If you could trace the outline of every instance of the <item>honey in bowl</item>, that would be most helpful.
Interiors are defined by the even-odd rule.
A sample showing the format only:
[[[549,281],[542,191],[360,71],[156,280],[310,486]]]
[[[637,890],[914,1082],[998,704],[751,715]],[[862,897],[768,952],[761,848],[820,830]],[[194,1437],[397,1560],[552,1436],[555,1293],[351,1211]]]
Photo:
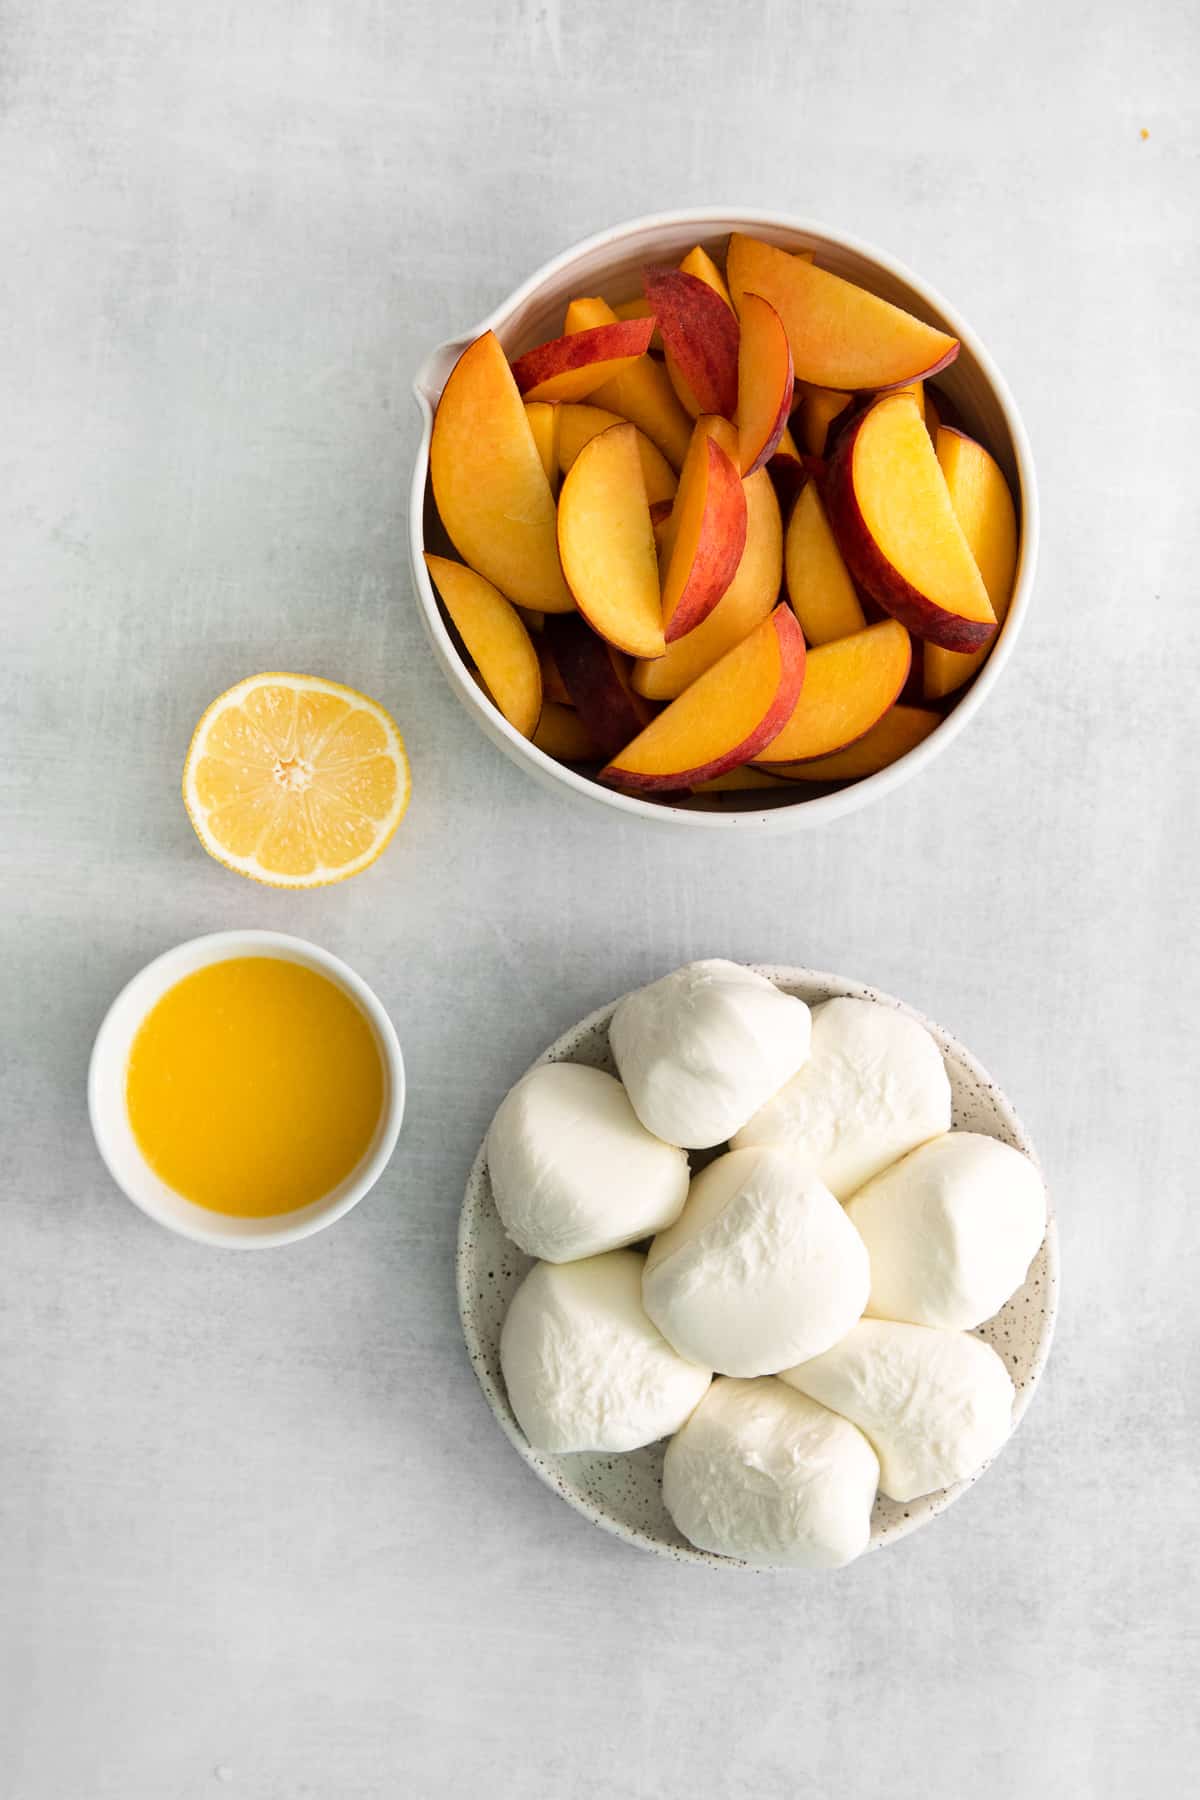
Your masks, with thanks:
[[[351,996],[335,982],[302,964],[273,957],[240,957],[207,965],[173,985],[147,1014],[132,1043],[126,1079],[126,1110],[138,1148],[157,1176],[182,1197],[215,1213],[260,1218],[292,1212],[328,1195],[353,1171],[373,1143],[385,1101],[385,1072],[372,1025]]]

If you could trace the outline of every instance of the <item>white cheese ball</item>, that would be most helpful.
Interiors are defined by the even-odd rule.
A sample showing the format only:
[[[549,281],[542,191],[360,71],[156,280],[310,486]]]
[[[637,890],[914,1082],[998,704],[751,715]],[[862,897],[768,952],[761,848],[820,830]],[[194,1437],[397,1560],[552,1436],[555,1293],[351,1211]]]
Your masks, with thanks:
[[[550,1262],[564,1262],[627,1245],[666,1227],[679,1215],[687,1195],[689,1170],[685,1152],[652,1136],[638,1120],[620,1083],[606,1072],[579,1064],[551,1063],[537,1066],[510,1091],[495,1115],[487,1140],[487,1163],[496,1206],[508,1235],[527,1253]]]
[[[871,1292],[867,1311],[871,1316],[954,1330],[969,1330],[993,1316],[1022,1284],[1046,1230],[1046,1196],[1036,1167],[1018,1151],[988,1136],[953,1131],[919,1148],[862,1188],[845,1207],[867,1246],[871,1264]]]
[[[749,1377],[777,1372],[824,1350],[851,1328],[863,1313],[871,1284],[866,1248],[835,1198],[799,1160],[783,1150],[736,1150],[716,1159],[694,1181],[678,1222],[654,1239],[645,1265],[643,1291],[647,1312],[679,1353],[729,1375]]]
[[[772,1377],[748,1381],[717,1378],[683,1429],[668,1444],[663,1469],[663,1499],[681,1533],[696,1547],[757,1565],[815,1569],[841,1567],[866,1550],[879,1472],[876,1454],[857,1427]]]
[[[980,1339],[964,1333],[867,1318],[826,1353],[782,1374],[783,1381],[859,1426],[879,1456],[881,1492],[900,1503],[945,1487],[974,1474],[995,1455],[1010,1433],[1014,1392],[1010,1377],[998,1353]]]
[[[565,1265],[539,1263],[531,1270],[512,1299],[501,1331],[500,1356],[510,1404],[533,1448],[554,1453],[633,1450],[679,1430],[708,1388],[712,1372],[680,1358],[646,1317],[641,1298],[642,1257],[630,1251],[617,1251]]]
[[[616,1009],[610,1028],[610,1045],[621,1076],[640,1121],[654,1134],[689,1148],[708,1148],[723,1143],[802,1066],[809,1052],[810,1018],[808,1007],[751,970],[726,960],[697,961],[626,997]]]
[[[744,1124],[734,1139],[734,1147],[781,1144],[808,1158],[818,1176],[843,1201],[872,1177],[918,1145],[951,1127],[951,1089],[940,1052],[930,1034],[911,1017],[879,1003],[850,998],[835,998],[813,1009],[811,1055],[799,1073]]]

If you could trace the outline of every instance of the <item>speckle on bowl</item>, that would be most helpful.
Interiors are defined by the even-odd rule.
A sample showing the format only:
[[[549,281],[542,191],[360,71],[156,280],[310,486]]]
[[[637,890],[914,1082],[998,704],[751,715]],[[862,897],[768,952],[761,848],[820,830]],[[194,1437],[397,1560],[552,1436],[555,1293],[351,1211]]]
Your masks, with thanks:
[[[502,1429],[535,1473],[589,1520],[638,1547],[663,1556],[757,1574],[739,1561],[695,1549],[678,1532],[661,1501],[663,1442],[626,1454],[590,1453],[556,1456],[531,1449],[509,1406],[499,1362],[500,1330],[511,1296],[533,1262],[505,1235],[493,1199],[484,1150],[481,1146],[468,1179],[459,1227],[457,1277],[460,1314],[469,1355],[486,1397]],[[836,996],[861,998],[905,1012],[930,1031],[942,1051],[951,1084],[954,1128],[993,1136],[1038,1161],[1032,1145],[1009,1101],[969,1052],[946,1031],[887,994],[837,976],[789,966],[757,965],[758,972],[811,1005]],[[978,1333],[1002,1356],[1015,1386],[1014,1431],[1025,1413],[1048,1357],[1057,1306],[1058,1262],[1057,1234],[1052,1211],[1046,1236],[1023,1285]],[[978,1479],[982,1470],[965,1481],[903,1505],[878,1496],[872,1519],[871,1550],[893,1542],[932,1520]],[[616,1073],[607,1036],[617,1000],[567,1030],[537,1061],[574,1061]]]

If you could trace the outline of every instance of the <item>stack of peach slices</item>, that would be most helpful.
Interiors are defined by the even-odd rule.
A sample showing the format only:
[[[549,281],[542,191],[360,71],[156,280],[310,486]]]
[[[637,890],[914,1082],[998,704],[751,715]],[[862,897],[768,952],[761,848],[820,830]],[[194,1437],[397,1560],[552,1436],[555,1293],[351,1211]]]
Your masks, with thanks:
[[[425,558],[456,637],[489,701],[543,752],[629,794],[667,796],[855,780],[883,769],[923,741],[981,666],[1008,607],[1018,556],[1018,518],[1006,479],[987,448],[953,426],[950,402],[929,381],[958,354],[956,339],[799,255],[735,233],[724,271],[698,246],[675,268],[647,267],[641,297],[613,306],[598,297],[571,300],[561,336],[510,361],[490,331],[466,348],[445,386],[433,429],[430,476],[440,524],[457,555]]]

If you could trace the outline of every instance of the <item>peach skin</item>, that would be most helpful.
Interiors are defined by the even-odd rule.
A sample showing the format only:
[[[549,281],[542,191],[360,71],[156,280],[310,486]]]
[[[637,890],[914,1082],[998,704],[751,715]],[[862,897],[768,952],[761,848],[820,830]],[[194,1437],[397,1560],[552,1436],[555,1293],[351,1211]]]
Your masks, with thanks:
[[[840,435],[825,487],[825,503],[838,545],[854,580],[886,611],[920,637],[949,650],[970,651],[985,645],[996,632],[995,612],[952,503],[943,472],[917,406],[911,395],[888,395],[862,411]]]
[[[739,468],[743,477],[753,473],[774,455],[786,431],[793,395],[793,372],[790,346],[781,320],[770,303],[749,292],[743,297],[738,362],[738,391],[736,420],[739,437]]]
[[[667,646],[694,630],[712,611],[730,585],[744,552],[747,528],[747,506],[741,478],[729,456],[699,423],[681,475],[669,525],[667,558],[662,588],[664,635]]]
[[[803,636],[789,608],[780,605],[743,641],[699,678],[601,771],[600,780],[631,793],[680,791],[717,777],[753,757],[770,743],[794,709],[805,679],[805,650]]]

